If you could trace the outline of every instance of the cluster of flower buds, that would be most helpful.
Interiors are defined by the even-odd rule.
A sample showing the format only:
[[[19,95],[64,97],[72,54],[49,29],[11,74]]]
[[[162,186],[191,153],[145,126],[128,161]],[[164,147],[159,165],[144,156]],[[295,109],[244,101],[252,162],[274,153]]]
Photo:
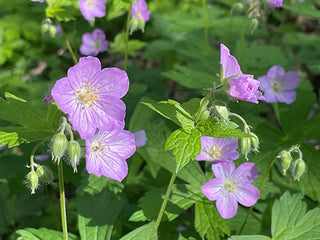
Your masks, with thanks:
[[[248,155],[251,151],[252,150],[255,152],[259,152],[259,139],[256,134],[255,134],[251,132],[246,132],[251,136],[249,137],[245,137],[241,138],[240,143],[241,150],[245,157],[248,162]]]
[[[302,153],[298,146],[294,146],[287,150],[283,150],[279,153],[278,157],[282,160],[281,165],[282,167],[283,175],[286,175],[287,170],[290,169],[293,177],[295,181],[296,179],[298,182],[305,171],[306,166],[305,163],[302,158]],[[299,155],[299,157],[295,160],[293,160],[292,155],[293,152],[297,152]]]
[[[53,24],[51,20],[48,18],[43,21],[41,26],[41,30],[43,34],[49,34],[53,39],[56,35],[61,36],[61,28],[59,24]]]
[[[34,194],[35,192],[39,187],[41,183],[44,184],[52,184],[53,180],[53,175],[51,171],[46,167],[38,164],[33,163],[33,167],[31,167],[31,171],[27,174],[26,179],[26,183],[29,188],[30,188],[31,192],[31,194]],[[33,169],[36,168],[36,170]]]
[[[79,143],[73,139],[73,133],[72,133],[70,124],[67,123],[65,118],[63,118],[63,121],[60,128],[62,130],[54,136],[52,142],[52,158],[55,163],[59,164],[60,161],[62,157],[66,155],[66,152],[68,152],[68,162],[72,167],[75,173],[76,171],[77,173],[77,166],[79,163],[80,159],[80,155],[81,149]],[[64,133],[65,130],[67,130],[70,136],[70,141],[68,142],[67,138]]]

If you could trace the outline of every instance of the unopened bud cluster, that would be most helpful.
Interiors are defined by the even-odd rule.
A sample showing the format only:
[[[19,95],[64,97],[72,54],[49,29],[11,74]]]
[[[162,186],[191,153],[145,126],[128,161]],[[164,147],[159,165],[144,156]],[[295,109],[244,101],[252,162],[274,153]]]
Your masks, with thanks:
[[[74,172],[77,172],[77,165],[79,164],[80,156],[81,149],[79,144],[77,141],[73,140],[73,134],[71,137],[71,133],[72,134],[70,125],[68,123],[64,122],[62,127],[60,128],[64,129],[59,133],[54,136],[52,140],[52,155],[53,161],[58,164],[63,156],[68,155],[67,159],[68,163],[73,167]],[[67,138],[64,133],[65,128],[66,129],[70,130],[69,132],[71,140],[68,142]]]
[[[36,164],[34,164],[34,168],[35,166],[36,170],[33,169],[27,174],[26,179],[26,183],[27,185],[30,189],[31,190],[31,194],[34,194],[37,189],[39,188],[40,184],[52,184],[53,180],[53,176],[51,172],[47,167]]]
[[[255,134],[251,132],[246,132],[251,136],[246,137],[242,137],[240,140],[240,146],[241,150],[244,155],[246,159],[247,161],[248,159],[248,155],[252,150],[255,152],[259,152],[259,139],[256,134]]]
[[[294,146],[289,150],[283,150],[279,153],[278,157],[280,158],[282,162],[281,163],[283,175],[286,175],[287,170],[290,169],[293,177],[295,181],[296,180],[299,181],[303,174],[304,174],[306,166],[305,163],[302,158],[302,153],[299,148],[299,146]],[[299,157],[295,160],[294,159],[293,161],[292,152],[296,152],[299,153]]]

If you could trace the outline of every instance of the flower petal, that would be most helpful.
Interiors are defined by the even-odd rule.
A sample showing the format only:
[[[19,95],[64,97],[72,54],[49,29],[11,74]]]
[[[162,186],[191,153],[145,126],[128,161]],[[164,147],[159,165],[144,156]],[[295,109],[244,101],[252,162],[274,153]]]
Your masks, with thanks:
[[[240,67],[236,59],[236,58],[231,55],[229,50],[224,44],[220,44],[220,49],[221,57],[220,62],[222,66],[223,72],[223,78],[228,78],[234,75],[240,74],[241,72]]]
[[[237,191],[234,193],[237,201],[242,205],[248,207],[249,207],[255,204],[259,198],[260,193],[257,187],[256,187],[251,184],[242,184],[244,185],[240,185],[238,191]]]
[[[289,104],[290,104],[295,101],[296,97],[296,92],[293,90],[284,90],[286,91],[282,91],[277,94],[277,96],[276,96],[279,102],[283,102]]]
[[[212,166],[212,168],[214,175],[218,178],[225,179],[230,177],[235,168],[235,165],[233,161],[220,161],[216,163],[215,162]]]
[[[97,90],[96,94],[98,94],[100,98],[101,97],[110,96],[120,98],[124,96],[127,92],[129,88],[129,80],[126,72],[118,68],[105,68],[95,74],[90,81],[90,84],[96,88]]]
[[[108,140],[104,143],[108,146],[108,150],[112,152],[116,152],[121,158],[128,158],[133,155],[136,150],[136,147],[134,134],[129,131],[125,130],[113,130],[110,132],[110,136],[108,136]]]
[[[217,209],[220,214],[222,218],[232,218],[237,212],[238,205],[235,197],[230,195],[231,194],[225,194],[219,198],[216,202]]]
[[[278,81],[284,78],[285,74],[285,70],[280,66],[279,66],[275,65],[277,66],[272,66],[269,70],[267,74],[267,76],[268,78],[273,80],[273,82]]]
[[[258,170],[255,165],[256,164],[249,162],[247,162],[242,164],[233,172],[232,177],[237,184],[242,183],[250,183],[254,181],[257,178],[258,174]]]
[[[221,194],[221,190],[223,186],[223,180],[219,178],[214,178],[203,185],[201,189],[202,189],[203,194],[210,200],[213,201],[218,199],[222,193]]]
[[[298,86],[300,82],[300,78],[298,74],[294,72],[288,72],[285,74],[284,81],[282,83],[282,89],[285,90],[292,90],[298,87]]]
[[[69,81],[71,85],[74,90],[77,90],[81,88],[86,84],[90,84],[90,78],[96,73],[101,70],[101,64],[99,59],[95,57],[87,56],[89,57],[83,57],[79,59],[79,63],[75,65],[72,67],[70,67],[67,73]]]
[[[71,86],[67,77],[64,77],[57,81],[51,91],[51,94],[61,110],[67,114],[72,112],[75,110],[76,106],[75,92]]]

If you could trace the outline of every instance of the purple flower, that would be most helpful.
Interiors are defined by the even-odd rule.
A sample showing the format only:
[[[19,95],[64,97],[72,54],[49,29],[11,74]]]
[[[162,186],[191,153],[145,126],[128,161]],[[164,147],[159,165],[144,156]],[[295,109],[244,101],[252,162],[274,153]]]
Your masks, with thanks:
[[[60,36],[61,38],[62,34],[62,30],[60,25],[58,24],[54,24],[53,26],[55,27],[56,31],[56,36]]]
[[[33,2],[43,2],[45,0],[30,0]]]
[[[147,139],[146,135],[145,130],[140,130],[134,133],[136,145],[136,147],[141,147],[145,145],[147,140]]]
[[[133,2],[131,10],[131,15],[133,19],[143,19],[144,21],[145,22],[149,20],[151,11],[147,9],[147,4],[145,0],[138,0],[134,2]]]
[[[80,58],[79,63],[74,66],[69,68],[67,76],[57,81],[51,92],[51,94],[61,110],[68,115],[68,119],[72,124],[74,129],[78,131],[82,139],[91,138],[95,133],[97,129],[105,130],[109,131],[113,129],[123,129],[124,125],[125,109],[125,104],[119,99],[127,93],[129,86],[129,81],[126,72],[117,68],[105,68],[101,70],[101,65],[98,58],[89,56]]]
[[[236,138],[231,139],[217,138],[206,136],[202,136],[201,139],[201,150],[200,154],[196,157],[196,160],[201,161],[201,160],[208,161],[232,161],[238,158],[239,154],[236,150],[238,147],[238,139]]]
[[[53,99],[51,95],[45,95],[45,98],[44,96],[43,100],[45,103],[49,103],[53,101]]]
[[[7,146],[7,144],[0,146],[0,151],[6,148]]]
[[[283,1],[284,0],[268,0],[267,3],[270,8],[277,8],[282,7]]]
[[[104,17],[106,13],[106,9],[105,5],[107,1],[108,0],[80,0],[78,3],[82,14],[86,20],[89,20],[95,17]]]
[[[80,47],[80,53],[83,55],[97,56],[98,54],[104,52],[108,47],[108,42],[104,33],[101,29],[96,29],[91,33],[86,33],[82,35],[82,44]]]
[[[48,159],[49,159],[50,155],[51,154],[44,154],[40,155],[35,155],[34,158],[35,160],[40,161],[44,161]]]
[[[232,218],[236,214],[238,206],[237,202],[247,207],[254,205],[257,201],[259,197],[259,191],[256,187],[251,184],[257,177],[258,171],[254,164],[254,163],[247,162],[242,164],[235,170],[235,166],[234,162],[230,161],[221,161],[221,162],[213,164],[212,167],[213,172],[216,178],[213,179],[206,183],[202,187],[202,191],[207,198],[212,201],[216,201],[217,210],[223,218]]]
[[[227,91],[230,96],[237,99],[251,102],[258,103],[258,100],[262,100],[264,99],[261,92],[257,90],[259,86],[259,81],[253,79],[253,75],[243,74],[240,69],[240,67],[235,57],[231,56],[229,49],[225,45],[221,44],[220,47],[221,52],[221,56],[222,74],[223,74],[222,78],[229,83],[230,87]]]
[[[260,88],[264,93],[265,101],[269,103],[275,102],[280,101],[278,102],[283,102],[289,104],[295,101],[296,95],[295,88],[300,84],[300,79],[297,73],[293,72],[289,72],[285,73],[285,71],[282,67],[278,66],[273,66],[268,71],[267,75],[259,77],[258,79],[260,82]]]
[[[90,139],[86,140],[86,167],[88,172],[93,174],[99,177],[102,175],[120,182],[125,178],[128,172],[128,167],[126,159],[133,155],[136,149],[134,135],[130,132],[125,130],[115,129],[111,131],[100,131]]]

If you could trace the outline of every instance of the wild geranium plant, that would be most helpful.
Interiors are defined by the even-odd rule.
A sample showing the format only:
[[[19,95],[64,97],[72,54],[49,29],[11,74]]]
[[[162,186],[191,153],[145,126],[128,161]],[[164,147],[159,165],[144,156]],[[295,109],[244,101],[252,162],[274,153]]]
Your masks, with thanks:
[[[319,75],[319,37],[315,34],[319,28],[319,7],[315,1],[233,1],[221,1],[123,0],[91,0],[69,1],[65,0],[23,1],[4,1],[0,19],[0,209],[0,239],[145,240],[172,240],[319,239],[320,226],[319,129],[319,87],[316,80]]]

